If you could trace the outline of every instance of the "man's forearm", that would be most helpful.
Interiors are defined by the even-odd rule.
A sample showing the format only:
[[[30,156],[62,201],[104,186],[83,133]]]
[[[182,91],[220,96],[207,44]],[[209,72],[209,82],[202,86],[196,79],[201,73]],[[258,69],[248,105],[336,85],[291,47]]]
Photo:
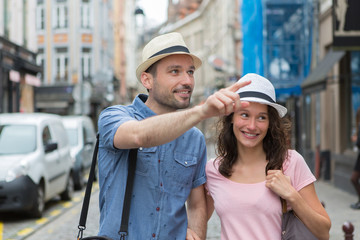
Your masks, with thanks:
[[[161,145],[171,141],[180,136],[204,119],[204,117],[201,113],[201,106],[197,106],[190,109],[158,115],[139,121],[133,121],[125,123],[119,127],[115,136],[114,143],[115,147],[123,149],[140,147],[151,147]]]
[[[199,208],[195,210],[193,210],[188,212],[188,228],[189,228],[195,232],[200,238],[201,239],[205,240],[206,238],[207,223],[206,214],[206,209],[204,208]]]
[[[207,221],[207,212],[205,195],[204,190],[204,185],[199,186],[199,187],[192,189],[187,201],[188,226],[191,230],[195,232],[200,238],[201,239],[205,239],[206,237]]]
[[[114,147],[121,149],[125,149],[141,147],[151,147],[161,145],[171,141],[175,139],[197,124],[202,120],[216,116],[228,115],[238,110],[242,106],[239,95],[235,92],[241,87],[250,83],[250,81],[245,82],[238,82],[225,89],[220,90],[207,98],[204,104],[186,110],[163,114],[162,114],[139,121],[130,121],[122,124],[117,130],[114,140]]]

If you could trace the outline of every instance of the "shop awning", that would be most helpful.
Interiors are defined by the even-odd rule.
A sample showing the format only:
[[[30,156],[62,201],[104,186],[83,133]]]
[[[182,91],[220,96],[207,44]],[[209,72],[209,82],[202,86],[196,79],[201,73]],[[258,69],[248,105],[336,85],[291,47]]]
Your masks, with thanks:
[[[341,60],[341,58],[345,55],[346,51],[336,51],[330,50],[316,68],[312,70],[308,77],[305,79],[301,85],[303,91],[307,92],[311,92],[320,90],[325,88],[326,84],[326,79],[327,75],[329,72],[337,62]]]
[[[29,74],[25,74],[25,82],[26,84],[38,87],[41,86],[41,80],[37,77]]]
[[[50,101],[44,102],[39,102],[41,101],[37,102],[36,103],[36,108],[40,109],[44,109],[49,108],[47,109],[62,108],[66,108],[70,105],[69,104],[67,101],[54,101],[48,102]]]

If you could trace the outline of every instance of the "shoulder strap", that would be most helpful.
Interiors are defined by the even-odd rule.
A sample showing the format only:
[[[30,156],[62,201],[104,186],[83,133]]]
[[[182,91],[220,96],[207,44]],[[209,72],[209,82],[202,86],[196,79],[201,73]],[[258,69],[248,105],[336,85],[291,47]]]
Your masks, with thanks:
[[[99,144],[99,135],[98,133],[96,137],[97,139],[95,147],[93,154],[92,161],[92,162],[89,175],[87,184],[84,198],[78,227],[79,231],[78,235],[78,239],[82,239],[83,232],[86,228],[86,222],[88,211],[89,204],[91,193],[92,185],[95,178],[95,169],[97,161],[97,156]]]
[[[128,172],[127,181],[124,199],[124,200],[121,223],[119,234],[123,237],[127,235],[128,229],[128,222],[130,210],[131,197],[133,188],[133,183],[135,174],[137,155],[137,150],[139,149],[131,149],[129,153]]]
[[[128,235],[128,223],[130,208],[131,197],[136,166],[137,154],[137,149],[131,149],[129,153],[128,174],[123,206],[121,226],[120,227],[119,233],[122,237]],[[93,182],[95,178],[95,169],[97,162],[97,157],[99,145],[99,132],[96,137],[97,139],[95,147],[93,154],[91,167],[87,184],[84,198],[78,227],[79,230],[78,239],[82,239],[83,232],[86,228],[86,221],[88,212],[89,204]]]
[[[79,224],[78,228],[80,229],[81,228],[85,229],[86,228],[85,223],[86,225],[86,220],[87,216],[89,203],[91,194],[92,185],[95,178],[95,169],[97,160],[97,156],[99,144],[99,135],[98,133],[96,137],[97,139],[94,151],[93,153],[92,162],[89,175],[87,184],[81,212]]]

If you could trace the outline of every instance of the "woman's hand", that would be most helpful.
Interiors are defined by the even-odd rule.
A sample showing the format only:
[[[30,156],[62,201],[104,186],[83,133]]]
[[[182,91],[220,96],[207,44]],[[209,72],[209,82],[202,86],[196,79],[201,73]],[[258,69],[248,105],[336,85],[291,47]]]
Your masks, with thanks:
[[[186,240],[201,240],[199,236],[192,230],[189,228],[187,228]]]
[[[304,187],[298,192],[296,190],[291,183],[290,177],[284,175],[281,170],[268,170],[266,178],[266,186],[282,198],[286,200],[291,206],[291,207],[299,218],[315,236],[319,239],[329,239],[329,231],[331,226],[331,222],[329,217],[321,203],[318,198],[315,191],[314,182]]]
[[[270,170],[267,172],[266,181],[266,187],[267,187],[282,198],[286,200],[292,196],[292,194],[297,193],[296,191],[291,184],[291,181],[289,176],[284,175],[282,171],[280,170]]]

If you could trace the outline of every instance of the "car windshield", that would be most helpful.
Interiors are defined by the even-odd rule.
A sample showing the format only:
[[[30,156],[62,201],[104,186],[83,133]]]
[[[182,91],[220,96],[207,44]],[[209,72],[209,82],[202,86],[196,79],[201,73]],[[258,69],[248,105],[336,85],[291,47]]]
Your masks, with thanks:
[[[76,146],[78,143],[78,130],[75,128],[67,128],[66,130],[69,142],[69,145],[72,146]]]
[[[0,155],[17,154],[24,154],[32,152],[36,150],[36,126],[26,125],[20,125],[11,124],[7,125],[0,125]]]

